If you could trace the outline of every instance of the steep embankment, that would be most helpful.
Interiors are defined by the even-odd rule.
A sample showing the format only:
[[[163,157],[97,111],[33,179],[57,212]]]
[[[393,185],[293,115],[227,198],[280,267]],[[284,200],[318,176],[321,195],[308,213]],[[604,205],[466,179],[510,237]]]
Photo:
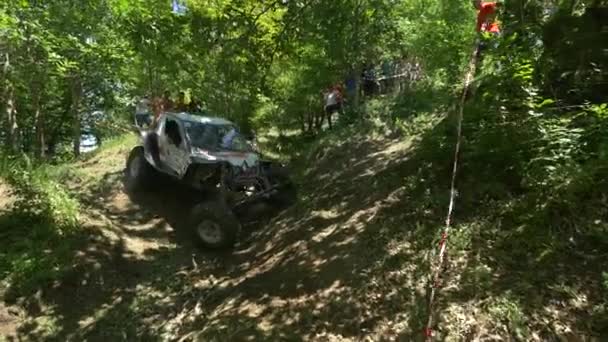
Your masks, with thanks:
[[[14,307],[12,311],[4,305],[4,303],[0,302],[0,336],[12,334],[16,331],[16,326],[19,321],[18,317],[19,313]],[[0,177],[0,217],[4,215],[9,212],[14,201],[12,190],[8,184]]]
[[[193,333],[206,340],[254,337],[312,338],[321,334],[349,337],[395,335],[411,324],[417,328],[419,324],[417,312],[423,308],[423,254],[416,255],[410,246],[401,242],[413,225],[403,215],[412,215],[398,208],[400,200],[409,196],[399,175],[415,169],[414,165],[404,168],[412,141],[365,137],[362,132],[356,137],[346,138],[355,131],[343,131],[340,135],[323,141],[299,162],[308,169],[299,174],[301,199],[297,205],[282,213],[270,222],[253,222],[246,227],[242,241],[233,252],[216,254],[204,252],[192,245],[185,220],[191,204],[185,193],[166,188],[142,198],[131,199],[124,192],[120,181],[126,152],[132,140],[114,143],[86,160],[55,172],[80,200],[84,238],[74,255],[73,268],[48,287],[41,287],[33,297],[10,300],[27,309],[26,318],[16,335],[32,338],[132,338],[145,336],[176,337]],[[394,325],[396,321],[405,322],[401,329]],[[407,294],[397,290],[406,286]]]
[[[447,203],[452,147],[443,124],[432,118],[407,137],[390,139],[362,127],[344,128],[314,143],[296,162],[300,194],[299,202],[270,221],[249,223],[235,251],[211,254],[193,246],[185,219],[192,204],[186,193],[168,187],[139,198],[128,198],[120,182],[125,156],[133,140],[124,138],[85,160],[57,172],[81,202],[82,235],[69,265],[71,269],[52,283],[39,286],[34,295],[9,300],[25,310],[22,323],[13,334],[25,339],[56,338],[78,340],[191,339],[227,341],[234,340],[327,340],[400,339],[406,341],[419,338],[427,318],[426,290],[429,254],[443,222]],[[507,208],[495,203],[499,210],[463,205],[458,226],[451,238],[450,268],[446,274],[436,310],[440,315],[437,332],[452,339],[503,339],[509,336],[534,340],[598,331],[585,323],[600,317],[591,310],[598,292],[596,278],[580,278],[588,273],[563,265],[562,282],[544,283],[545,275],[534,276],[538,266],[532,259],[521,265],[505,242],[517,243],[518,235],[499,211]],[[475,234],[501,223],[509,235],[494,237],[483,245]]]

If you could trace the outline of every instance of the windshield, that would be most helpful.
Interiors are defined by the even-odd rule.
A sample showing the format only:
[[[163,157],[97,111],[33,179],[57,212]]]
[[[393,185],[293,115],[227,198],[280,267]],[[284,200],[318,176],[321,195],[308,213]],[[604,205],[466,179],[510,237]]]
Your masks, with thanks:
[[[244,152],[248,152],[252,151],[252,148],[242,135],[238,131],[237,127],[229,124],[223,125],[202,123],[193,121],[185,121],[184,124],[188,138],[192,147],[210,150],[226,150]]]

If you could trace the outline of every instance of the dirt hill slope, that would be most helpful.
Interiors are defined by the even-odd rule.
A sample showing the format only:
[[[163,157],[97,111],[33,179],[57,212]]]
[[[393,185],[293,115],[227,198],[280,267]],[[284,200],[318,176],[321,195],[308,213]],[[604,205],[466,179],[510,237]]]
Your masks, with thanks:
[[[447,206],[452,147],[443,127],[430,124],[415,135],[390,140],[359,128],[344,129],[323,139],[296,160],[300,197],[298,204],[275,217],[248,223],[235,250],[222,253],[205,252],[193,244],[186,218],[193,204],[187,193],[168,186],[134,199],[125,193],[121,182],[124,159],[133,139],[121,140],[73,167],[63,177],[82,204],[83,235],[72,261],[72,271],[26,298],[6,296],[10,304],[26,310],[20,326],[12,335],[23,339],[90,340],[182,340],[219,341],[244,340],[419,340],[427,317],[427,289],[429,250],[434,250]],[[538,284],[527,288],[514,287],[502,273],[509,270],[503,254],[491,251],[471,252],[477,241],[465,227],[484,227],[493,221],[482,216],[464,216],[451,239],[450,267],[446,274],[436,310],[440,315],[436,333],[449,339],[501,339],[511,337],[541,340],[548,337],[569,336],[586,329],[575,317],[596,317],[582,311],[590,309],[589,297],[598,293],[565,281],[563,289],[545,290],[564,294],[558,302]],[[522,300],[530,292],[532,300],[527,303]]]

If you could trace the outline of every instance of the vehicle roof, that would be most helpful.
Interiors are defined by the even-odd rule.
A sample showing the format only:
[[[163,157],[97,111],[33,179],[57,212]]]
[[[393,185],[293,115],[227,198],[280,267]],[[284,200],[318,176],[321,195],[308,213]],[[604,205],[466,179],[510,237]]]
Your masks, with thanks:
[[[185,112],[167,112],[166,115],[171,116],[183,121],[189,121],[202,123],[206,124],[217,125],[233,125],[235,124],[223,118],[195,115]]]

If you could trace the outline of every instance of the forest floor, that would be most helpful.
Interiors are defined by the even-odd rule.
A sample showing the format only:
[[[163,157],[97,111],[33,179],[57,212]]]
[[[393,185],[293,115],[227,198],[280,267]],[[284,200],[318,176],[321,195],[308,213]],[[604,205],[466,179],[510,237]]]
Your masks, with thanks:
[[[434,250],[447,207],[451,147],[435,138],[445,132],[435,117],[409,137],[393,139],[358,128],[342,128],[318,141],[293,159],[300,195],[298,204],[272,217],[247,223],[236,249],[218,254],[202,250],[193,243],[186,220],[193,203],[186,191],[167,187],[134,198],[123,191],[122,178],[125,158],[135,138],[125,138],[62,170],[62,178],[81,203],[81,227],[67,271],[50,284],[41,284],[31,295],[20,295],[14,283],[1,288],[5,302],[0,307],[0,332],[8,340],[104,341],[163,340],[235,341],[246,340],[312,340],[316,341],[421,340],[427,314],[429,251]],[[556,274],[523,265],[513,266],[505,252],[509,246],[494,243],[493,249],[480,246],[469,229],[457,229],[451,241],[450,263],[436,308],[438,316],[437,337],[449,340],[546,340],[587,341],[598,329],[591,326],[593,297],[597,295],[597,279],[571,265],[561,265],[562,280],[541,281]],[[492,222],[481,216],[465,218],[463,225],[481,227]],[[296,136],[290,143],[301,146]],[[535,271],[539,278],[529,279]]]
[[[13,201],[13,199],[11,193],[11,189],[8,184],[3,183],[1,179],[0,181],[0,213],[1,213],[7,210],[11,205]]]

